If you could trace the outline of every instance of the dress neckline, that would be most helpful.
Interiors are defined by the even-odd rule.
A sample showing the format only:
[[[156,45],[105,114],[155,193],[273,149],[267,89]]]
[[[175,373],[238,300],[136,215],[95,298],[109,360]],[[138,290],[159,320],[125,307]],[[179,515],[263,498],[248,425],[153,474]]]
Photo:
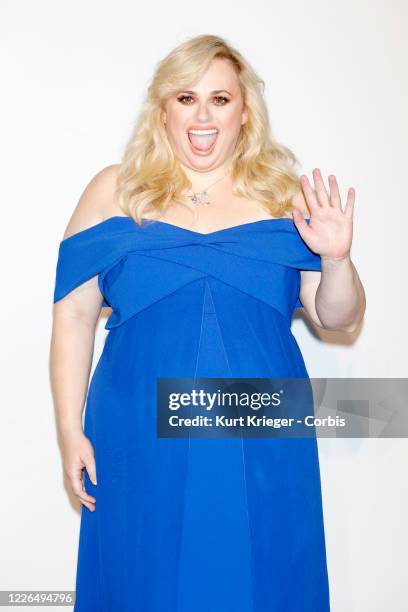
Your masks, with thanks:
[[[289,223],[288,227],[295,228],[294,220],[286,217],[262,219],[235,225],[204,233],[159,220],[142,217],[142,225],[151,227],[158,226],[168,230],[187,234],[198,237],[210,237],[230,232],[254,229],[262,225],[268,225],[274,223]],[[90,232],[100,229],[113,222],[116,223],[118,219],[130,223],[138,229],[140,229],[132,217],[124,215],[116,215],[107,218],[95,224],[77,232],[63,239],[61,242],[65,242],[81,235],[86,235]],[[310,220],[306,219],[307,223]]]
[[[235,225],[208,232],[201,232],[182,227],[175,224],[170,223],[158,220],[155,220],[146,218],[142,218],[142,222],[147,222],[147,225],[156,223],[163,226],[168,226],[169,228],[184,232],[198,236],[210,236],[231,231],[243,229],[248,228],[259,225],[265,223],[273,222],[278,221],[289,221],[293,223],[293,220],[290,218],[274,218],[262,219],[258,220]],[[130,217],[126,217],[130,219]]]

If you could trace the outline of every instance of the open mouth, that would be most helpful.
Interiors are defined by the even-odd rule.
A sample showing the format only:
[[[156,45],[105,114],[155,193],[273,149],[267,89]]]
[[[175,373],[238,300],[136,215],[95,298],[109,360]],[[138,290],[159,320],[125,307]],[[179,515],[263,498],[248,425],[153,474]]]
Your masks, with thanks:
[[[208,152],[212,150],[215,145],[217,138],[218,134],[218,130],[214,129],[210,129],[208,130],[188,130],[188,136],[189,140],[194,150],[204,152]]]

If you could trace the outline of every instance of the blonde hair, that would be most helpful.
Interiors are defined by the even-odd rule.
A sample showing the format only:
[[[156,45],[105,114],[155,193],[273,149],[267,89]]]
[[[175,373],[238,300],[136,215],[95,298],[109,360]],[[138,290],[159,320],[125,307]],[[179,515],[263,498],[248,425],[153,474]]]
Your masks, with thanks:
[[[118,171],[116,193],[120,208],[140,224],[145,212],[162,215],[172,200],[195,210],[194,205],[185,202],[182,194],[192,186],[174,154],[168,140],[162,116],[166,101],[177,92],[187,88],[201,78],[214,58],[222,58],[230,61],[238,76],[244,104],[248,111],[248,119],[242,126],[233,155],[231,173],[234,194],[261,202],[272,217],[280,217],[293,209],[292,199],[300,190],[299,178],[293,167],[299,162],[291,150],[274,140],[270,130],[267,108],[263,96],[265,84],[239,52],[217,35],[200,35],[184,42],[174,49],[160,62],[150,83],[145,101],[123,155]]]

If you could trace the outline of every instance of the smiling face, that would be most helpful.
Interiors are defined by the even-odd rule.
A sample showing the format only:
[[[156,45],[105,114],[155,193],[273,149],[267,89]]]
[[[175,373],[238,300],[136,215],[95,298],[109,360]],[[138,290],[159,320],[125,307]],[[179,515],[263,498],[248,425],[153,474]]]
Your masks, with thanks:
[[[221,58],[215,58],[201,79],[192,86],[178,92],[167,101],[163,117],[169,141],[175,155],[181,163],[193,170],[202,171],[212,170],[228,161],[233,154],[242,125],[247,119],[247,111],[245,110],[237,74],[229,61]]]

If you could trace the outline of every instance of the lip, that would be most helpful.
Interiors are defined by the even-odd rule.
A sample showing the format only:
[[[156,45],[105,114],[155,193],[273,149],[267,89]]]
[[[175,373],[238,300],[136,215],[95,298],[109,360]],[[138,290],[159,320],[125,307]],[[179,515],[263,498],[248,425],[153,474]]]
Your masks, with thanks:
[[[191,130],[208,130],[213,129],[217,130],[218,133],[220,129],[213,125],[209,125],[211,126],[191,126],[187,129],[187,133]]]

